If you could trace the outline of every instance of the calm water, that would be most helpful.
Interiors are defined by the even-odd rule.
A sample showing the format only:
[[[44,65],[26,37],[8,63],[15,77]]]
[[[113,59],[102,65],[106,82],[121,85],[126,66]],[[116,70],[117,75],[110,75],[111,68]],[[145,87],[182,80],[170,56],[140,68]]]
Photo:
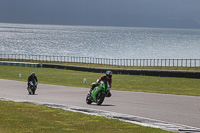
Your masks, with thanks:
[[[82,26],[69,26],[47,25],[38,25],[16,24],[12,24],[0,23],[0,54],[26,54],[49,55],[67,56],[88,57],[110,58],[119,59],[163,59],[172,59],[176,58],[180,59],[184,58],[191,59],[200,59],[200,30],[180,29],[168,29],[146,28],[108,27]]]

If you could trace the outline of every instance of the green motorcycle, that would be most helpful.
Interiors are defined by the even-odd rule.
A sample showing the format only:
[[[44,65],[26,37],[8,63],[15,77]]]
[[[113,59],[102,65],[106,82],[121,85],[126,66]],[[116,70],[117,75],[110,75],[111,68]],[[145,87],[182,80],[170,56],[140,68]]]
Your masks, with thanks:
[[[89,91],[87,96],[86,98],[86,102],[87,104],[91,104],[93,102],[97,103],[97,105],[101,105],[103,102],[106,96],[110,91],[110,87],[107,81],[106,82],[102,81],[100,81],[96,87],[91,91]],[[96,82],[92,83],[92,85],[97,83],[94,83]]]

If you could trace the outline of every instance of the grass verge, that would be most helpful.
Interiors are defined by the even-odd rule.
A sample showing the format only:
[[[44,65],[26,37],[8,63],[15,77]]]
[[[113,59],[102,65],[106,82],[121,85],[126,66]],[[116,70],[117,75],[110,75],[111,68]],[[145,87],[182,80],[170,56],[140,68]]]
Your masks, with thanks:
[[[159,129],[147,127],[143,127],[135,124],[128,123],[113,119],[108,119],[103,117],[81,114],[83,113],[76,113],[60,109],[56,109],[44,106],[31,104],[27,103],[19,103],[7,101],[0,101],[0,132],[3,133],[32,133],[56,133],[72,133],[76,132],[85,133],[97,132],[102,133],[108,133],[112,132],[117,133],[126,133],[130,132],[139,133],[165,133],[169,132]]]

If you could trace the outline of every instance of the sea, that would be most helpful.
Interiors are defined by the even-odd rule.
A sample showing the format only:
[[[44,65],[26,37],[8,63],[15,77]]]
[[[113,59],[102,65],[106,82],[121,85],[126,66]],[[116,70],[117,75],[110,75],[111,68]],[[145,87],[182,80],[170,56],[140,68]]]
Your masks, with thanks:
[[[59,25],[47,25],[25,24],[4,23],[0,23],[0,54],[15,54],[38,55],[70,56],[81,57],[105,58],[114,59],[200,59],[200,29],[185,29],[155,28],[133,27],[122,27],[100,26],[81,26]]]

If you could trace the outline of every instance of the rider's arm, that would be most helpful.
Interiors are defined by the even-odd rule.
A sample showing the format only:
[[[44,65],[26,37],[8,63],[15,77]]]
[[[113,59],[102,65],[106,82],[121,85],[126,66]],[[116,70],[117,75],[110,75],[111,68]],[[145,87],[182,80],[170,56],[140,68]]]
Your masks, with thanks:
[[[30,75],[28,78],[28,82],[30,82]]]
[[[36,75],[35,78],[36,82],[38,82]]]
[[[103,76],[102,76],[98,79],[97,79],[96,83],[97,81],[97,83],[101,81]]]
[[[105,77],[104,75],[100,77],[97,81],[98,82],[99,82],[106,79],[106,75]]]

